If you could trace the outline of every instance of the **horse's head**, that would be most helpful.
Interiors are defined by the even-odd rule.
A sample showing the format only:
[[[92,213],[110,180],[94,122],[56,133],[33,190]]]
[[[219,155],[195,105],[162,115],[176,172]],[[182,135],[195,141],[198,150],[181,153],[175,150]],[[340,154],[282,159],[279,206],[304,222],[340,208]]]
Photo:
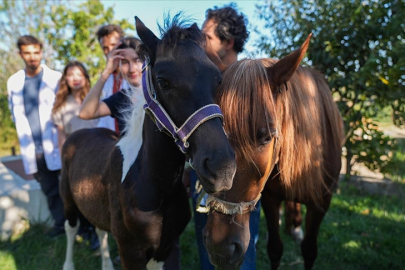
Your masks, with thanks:
[[[212,193],[228,190],[232,187],[232,181],[236,168],[235,156],[223,129],[222,116],[218,106],[213,104],[216,90],[222,79],[219,69],[209,60],[204,50],[204,39],[199,28],[194,24],[189,27],[184,27],[177,14],[171,22],[165,21],[165,31],[161,39],[157,38],[136,16],[136,28],[139,36],[147,48],[150,59],[151,77],[150,84],[154,85],[156,98],[173,125],[173,136],[183,152],[187,152],[198,175],[207,192]],[[161,113],[157,112],[154,117],[159,118]]]
[[[226,123],[225,128],[232,146],[236,153],[237,169],[231,190],[208,196],[207,204],[210,208],[208,220],[203,232],[205,245],[210,256],[211,263],[221,269],[237,269],[241,264],[250,241],[249,224],[250,212],[254,209],[264,187],[275,165],[278,161],[280,149],[280,136],[283,118],[280,114],[283,99],[278,97],[279,93],[287,90],[285,85],[298,67],[304,55],[309,41],[309,37],[301,48],[277,62],[275,60],[271,63],[267,60],[243,60],[230,65],[223,74],[223,80],[218,93],[218,103],[223,110]]]

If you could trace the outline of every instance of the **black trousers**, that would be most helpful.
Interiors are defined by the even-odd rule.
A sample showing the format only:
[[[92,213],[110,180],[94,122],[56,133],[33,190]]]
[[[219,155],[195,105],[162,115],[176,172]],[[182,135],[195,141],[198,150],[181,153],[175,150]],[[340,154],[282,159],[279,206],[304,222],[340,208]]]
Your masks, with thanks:
[[[53,218],[55,227],[64,228],[64,224],[65,220],[63,203],[59,191],[59,182],[60,170],[50,171],[47,167],[45,159],[44,154],[36,154],[36,159],[38,171],[34,175],[35,179],[40,183],[41,189],[45,195],[48,203],[48,207]]]

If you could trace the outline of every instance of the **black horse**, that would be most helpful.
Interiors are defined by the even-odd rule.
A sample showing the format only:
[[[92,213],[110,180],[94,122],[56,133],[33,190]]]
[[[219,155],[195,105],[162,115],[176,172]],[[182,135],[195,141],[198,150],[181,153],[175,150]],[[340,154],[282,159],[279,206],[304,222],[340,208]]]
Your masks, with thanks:
[[[112,267],[109,256],[105,230],[111,232],[118,243],[123,269],[145,269],[148,263],[156,262],[155,266],[161,267],[169,255],[173,245],[185,228],[191,217],[187,194],[181,181],[185,160],[184,152],[186,152],[204,185],[206,190],[213,193],[229,189],[236,169],[236,164],[233,151],[229,144],[223,129],[220,112],[212,103],[216,89],[221,80],[219,69],[209,60],[204,51],[204,39],[196,23],[189,27],[184,27],[184,23],[177,14],[172,21],[166,20],[165,25],[167,29],[160,40],[136,17],[136,28],[139,36],[147,47],[150,60],[145,67],[143,83],[157,89],[144,89],[148,111],[152,117],[145,116],[142,105],[134,104],[127,134],[119,140],[113,132],[105,129],[85,129],[72,134],[64,144],[62,156],[63,160],[61,194],[65,205],[66,227],[68,241],[67,258],[64,268],[73,267],[72,256],[73,237],[78,226],[78,218],[79,210],[96,228],[100,239],[104,270]],[[166,134],[171,129],[162,127],[162,112],[174,126],[174,131],[180,134],[175,140]],[[200,123],[191,127],[184,127],[183,123],[196,121]],[[214,110],[203,117],[196,117],[201,111]],[[160,106],[157,112],[152,110],[155,106]]]

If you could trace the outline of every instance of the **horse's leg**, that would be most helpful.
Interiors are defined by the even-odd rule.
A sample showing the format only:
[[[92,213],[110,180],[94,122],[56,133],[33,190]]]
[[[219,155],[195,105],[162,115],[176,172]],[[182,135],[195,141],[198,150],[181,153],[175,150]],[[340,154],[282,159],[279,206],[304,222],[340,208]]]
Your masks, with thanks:
[[[146,266],[149,263],[148,267],[151,267],[151,269],[162,269],[164,262],[152,262],[154,261],[149,262],[147,259],[146,253],[149,253],[146,251],[140,251],[138,246],[133,236],[128,233],[125,237],[118,237],[114,235],[116,239],[118,245],[121,261],[121,265],[122,269],[130,270],[134,269],[139,270],[150,269]],[[160,267],[162,268],[152,268],[153,267]],[[151,251],[152,254],[155,251]],[[120,235],[123,236],[122,232]],[[156,265],[153,264],[156,263]]]
[[[99,239],[100,245],[100,250],[102,262],[102,269],[105,270],[114,270],[113,264],[111,260],[110,255],[108,243],[108,233],[98,228],[96,228],[96,232]]]
[[[75,270],[73,259],[73,248],[76,234],[79,228],[80,222],[78,218],[79,211],[74,201],[72,192],[71,192],[69,176],[68,172],[69,168],[67,160],[64,160],[65,163],[61,173],[60,194],[63,202],[64,208],[64,214],[66,219],[64,225],[66,235],[67,239],[66,256],[65,261],[63,266],[63,270]]]
[[[296,242],[300,243],[303,239],[303,235],[302,226],[301,228],[302,221],[301,204],[290,201],[285,201],[285,229],[287,234],[291,235]]]
[[[307,211],[305,220],[306,224],[305,229],[305,235],[303,240],[301,243],[301,251],[304,259],[305,265],[305,269],[312,269],[314,263],[317,256],[317,240],[320,226],[323,219],[329,207],[332,195],[328,196],[324,196],[323,208],[315,205],[307,205]]]
[[[271,262],[271,269],[275,270],[279,267],[281,259],[283,252],[283,244],[280,237],[279,230],[279,218],[280,214],[279,209],[280,209],[281,201],[277,199],[270,193],[263,190],[262,202],[262,206],[264,211],[267,223],[268,240],[267,245],[267,252]]]
[[[67,244],[65,261],[63,266],[63,270],[73,270],[75,269],[73,259],[73,249],[75,238],[75,236],[79,228],[80,223],[78,221],[74,227],[70,226],[69,221],[70,220],[66,220],[64,226],[67,239]]]

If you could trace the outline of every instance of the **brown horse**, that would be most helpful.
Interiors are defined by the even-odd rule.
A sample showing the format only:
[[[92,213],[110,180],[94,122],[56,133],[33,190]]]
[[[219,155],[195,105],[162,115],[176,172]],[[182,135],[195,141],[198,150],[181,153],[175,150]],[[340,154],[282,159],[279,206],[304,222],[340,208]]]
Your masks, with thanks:
[[[341,117],[324,77],[319,73],[308,68],[298,67],[305,54],[310,38],[309,36],[304,44],[297,50],[279,61],[271,59],[252,60],[248,59],[237,62],[228,67],[223,74],[223,80],[218,93],[218,102],[224,113],[227,135],[236,153],[237,169],[232,188],[228,191],[221,192],[209,196],[207,202],[210,207],[207,224],[203,232],[205,245],[209,253],[211,262],[219,269],[237,269],[242,262],[249,242],[249,216],[260,196],[267,222],[268,238],[267,251],[271,261],[272,270],[279,267],[283,251],[283,246],[279,233],[279,210],[281,202],[285,200],[305,204],[307,208],[305,234],[301,246],[306,269],[311,269],[317,256],[317,236],[321,222],[329,207],[332,196],[332,189],[337,183],[341,165],[341,147],[343,128]]]
[[[103,269],[113,269],[109,256],[105,231],[111,232],[117,242],[123,268],[131,269],[161,268],[171,251],[173,245],[185,228],[191,217],[186,191],[181,181],[185,160],[183,152],[187,153],[207,190],[214,192],[229,189],[236,169],[236,165],[234,153],[224,132],[219,113],[210,114],[181,139],[174,140],[164,132],[160,132],[163,123],[162,116],[167,116],[177,132],[185,129],[183,125],[204,108],[213,108],[218,105],[212,105],[215,91],[222,77],[218,69],[208,58],[204,50],[204,38],[195,23],[190,27],[184,27],[177,14],[171,22],[166,20],[166,29],[161,41],[136,17],[136,28],[139,36],[148,49],[150,64],[145,66],[144,77],[155,89],[148,89],[150,97],[134,91],[133,98],[139,100],[134,103],[129,121],[126,135],[118,141],[116,136],[112,131],[105,129],[84,129],[72,134],[64,144],[62,156],[63,162],[61,186],[61,194],[65,207],[66,222],[65,226],[68,239],[67,258],[63,269],[73,269],[72,254],[72,247],[77,230],[79,212],[96,226],[101,245]],[[163,108],[164,113],[149,111],[153,117],[145,116],[143,108],[146,97],[147,102],[146,106]],[[178,148],[179,142],[183,148]]]

